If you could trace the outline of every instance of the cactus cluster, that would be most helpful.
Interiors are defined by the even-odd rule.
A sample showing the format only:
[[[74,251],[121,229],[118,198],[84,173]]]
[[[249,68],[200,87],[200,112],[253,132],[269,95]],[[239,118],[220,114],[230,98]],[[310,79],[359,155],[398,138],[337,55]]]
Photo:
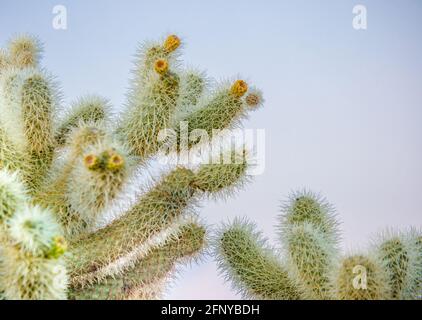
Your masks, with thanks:
[[[237,219],[232,224],[223,226],[217,235],[215,245],[220,271],[244,297],[255,299],[272,299],[365,300],[420,299],[422,295],[422,233],[414,229],[403,232],[385,232],[372,242],[366,251],[350,254],[343,254],[339,248],[339,224],[333,206],[320,196],[306,190],[292,193],[282,207],[278,228],[281,245],[278,250],[272,249],[253,224],[246,220]]]
[[[173,34],[159,41],[148,42],[139,47],[127,102],[120,115],[114,118],[108,100],[98,96],[86,96],[79,99],[67,109],[61,107],[61,94],[53,77],[40,66],[42,46],[36,38],[22,35],[11,40],[6,48],[0,52],[0,295],[6,299],[130,299],[159,297],[166,280],[174,273],[176,265],[196,258],[206,244],[206,229],[198,220],[193,209],[201,197],[211,195],[221,196],[224,191],[234,189],[247,177],[246,149],[221,151],[221,155],[238,160],[190,167],[177,166],[171,171],[156,179],[156,183],[138,197],[131,206],[119,214],[119,198],[130,190],[140,170],[145,170],[150,160],[159,155],[163,146],[169,143],[169,139],[158,139],[163,130],[173,129],[177,152],[181,151],[179,121],[188,122],[190,133],[197,129],[212,134],[212,129],[228,129],[238,124],[249,112],[262,104],[262,96],[259,90],[250,87],[242,80],[224,83],[209,91],[209,81],[204,72],[183,68],[180,59],[181,39]],[[202,141],[189,140],[186,148],[196,148]],[[104,221],[106,212],[114,209],[113,219]]]

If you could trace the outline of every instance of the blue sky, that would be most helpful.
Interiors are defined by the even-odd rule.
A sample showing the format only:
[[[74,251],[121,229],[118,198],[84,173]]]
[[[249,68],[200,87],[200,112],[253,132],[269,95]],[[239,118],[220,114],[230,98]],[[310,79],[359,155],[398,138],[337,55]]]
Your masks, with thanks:
[[[63,89],[65,104],[85,93],[98,93],[110,99],[117,111],[124,102],[133,55],[139,41],[159,37],[168,32],[180,34],[185,42],[184,60],[190,65],[207,70],[209,75],[221,79],[240,74],[264,91],[266,106],[252,114],[245,128],[266,129],[266,170],[234,198],[222,203],[205,202],[200,214],[210,225],[245,215],[256,222],[274,244],[276,239],[274,228],[280,202],[291,190],[307,187],[323,194],[337,207],[342,224],[345,250],[355,250],[366,245],[371,235],[384,227],[422,226],[422,41],[422,4],[419,0],[393,1],[226,1],[45,1],[1,0],[0,5],[0,42],[3,46],[13,34],[27,32],[37,35],[45,44],[44,66],[57,76]],[[231,298],[236,296],[217,274],[214,263],[209,258],[204,263],[185,268],[166,295],[170,298]],[[368,12],[368,29],[358,31],[352,28],[352,8],[359,3],[365,5]],[[52,29],[52,8],[59,3],[67,7],[68,30]]]

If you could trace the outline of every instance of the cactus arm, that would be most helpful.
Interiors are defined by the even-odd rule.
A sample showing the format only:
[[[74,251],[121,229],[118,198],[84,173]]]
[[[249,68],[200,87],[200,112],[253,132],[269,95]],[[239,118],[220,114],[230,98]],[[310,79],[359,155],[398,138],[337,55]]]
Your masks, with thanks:
[[[291,226],[298,224],[309,223],[316,227],[328,238],[337,243],[339,236],[338,228],[339,224],[337,221],[335,211],[332,205],[328,203],[325,199],[307,190],[303,190],[301,191],[293,192],[282,205],[278,228],[280,233],[281,234],[291,228]]]
[[[83,219],[80,213],[75,210],[79,207],[72,207],[69,198],[72,196],[68,194],[69,187],[69,183],[72,177],[75,178],[75,171],[82,170],[83,164],[84,153],[87,149],[96,145],[106,137],[106,128],[100,123],[84,122],[80,122],[77,127],[72,129],[69,135],[67,142],[68,152],[63,160],[55,164],[54,173],[46,179],[43,185],[34,197],[34,202],[46,207],[53,208],[58,219],[63,227],[66,238],[71,239],[85,232],[89,226],[86,220]],[[91,214],[84,212],[89,216]],[[84,176],[85,179],[90,177]]]
[[[299,284],[304,293],[304,297],[310,299],[332,299],[332,289],[330,279],[330,272],[335,265],[337,254],[337,248],[324,237],[323,233],[313,225],[308,223],[304,223],[291,226],[291,229],[283,235],[283,241],[284,247],[287,253],[286,258],[286,263],[288,266],[290,275],[295,282]]]
[[[28,198],[25,187],[19,178],[17,173],[2,169],[0,172],[0,224],[4,224],[5,220],[11,217],[13,213],[23,208],[23,204],[27,202]]]
[[[98,96],[87,96],[79,99],[72,105],[70,109],[66,114],[59,126],[55,130],[55,139],[57,142],[58,146],[63,146],[65,143],[68,136],[73,128],[77,127],[80,122],[87,123],[92,123],[105,121],[110,119],[110,107],[108,101]]]
[[[181,40],[175,35],[169,35],[161,41],[148,41],[143,43],[137,50],[135,61],[135,67],[133,71],[135,76],[132,82],[132,86],[130,94],[131,95],[136,93],[142,91],[144,86],[147,85],[151,70],[154,68],[154,65],[157,60],[162,59],[167,61],[171,64],[177,64],[178,50],[177,50],[181,45]]]
[[[102,277],[108,265],[122,258],[131,252],[133,248],[139,246],[149,240],[154,239],[154,236],[171,227],[176,220],[183,215],[187,208],[195,199],[195,195],[199,190],[212,193],[221,191],[225,188],[233,187],[243,176],[246,170],[246,166],[244,162],[240,165],[244,168],[241,174],[236,173],[230,176],[229,172],[234,172],[232,164],[211,166],[205,169],[202,165],[196,174],[189,169],[178,168],[165,177],[152,189],[140,199],[138,203],[121,217],[102,229],[93,234],[83,237],[72,245],[71,250],[78,259],[77,261],[70,261],[71,275],[76,283],[86,283]],[[207,184],[202,180],[204,176],[214,179],[215,184]],[[207,175],[199,174],[201,169],[208,171]]]
[[[0,266],[1,276],[0,280],[4,295],[8,299],[66,299],[68,279],[64,263],[63,254],[66,250],[66,246],[63,239],[60,235],[60,229],[50,212],[42,210],[38,207],[28,207],[16,212],[7,222],[8,241],[3,244],[1,265]]]
[[[333,279],[334,287],[333,296],[341,300],[386,300],[390,299],[390,289],[387,275],[384,270],[382,264],[374,255],[370,254],[364,255],[358,254],[343,257]],[[363,283],[363,279],[356,281],[358,276],[364,276],[367,283]],[[360,272],[364,272],[364,274],[359,274]],[[356,269],[358,268],[365,268],[363,269]]]
[[[126,256],[137,247],[169,227],[182,215],[192,199],[195,191],[192,186],[193,172],[187,169],[177,168],[162,180],[136,203],[129,211],[106,227],[73,243],[70,250],[77,259],[69,261],[70,271],[74,282],[82,284],[96,279],[104,274],[104,267]]]
[[[8,55],[7,51],[2,48],[0,48],[0,76],[2,72],[8,68],[10,64]]]
[[[192,260],[203,247],[204,243],[205,229],[201,226],[193,222],[181,226],[179,230],[174,234],[169,236],[162,245],[157,246],[151,249],[145,257],[137,261],[129,268],[121,274],[114,277],[108,277],[101,282],[85,288],[72,288],[71,297],[75,299],[124,299],[157,298],[161,290],[162,283],[173,271],[177,263],[188,260]]]
[[[226,278],[231,279],[234,287],[246,297],[250,298],[265,299],[300,299],[301,295],[294,283],[290,281],[286,268],[279,262],[266,245],[260,234],[254,231],[254,226],[249,223],[239,221],[235,221],[231,226],[225,227],[221,230],[217,239],[217,255],[219,263],[219,268]]]
[[[6,299],[65,299],[67,288],[67,276],[62,255],[65,250],[65,244],[61,238],[60,229],[50,212],[37,207],[29,206],[27,192],[17,173],[12,173],[5,170],[0,170],[0,246],[1,250],[0,269],[0,290]]]
[[[132,160],[129,156],[129,152],[116,141],[108,139],[104,139],[88,147],[83,154],[73,165],[67,181],[66,199],[71,208],[76,211],[89,228],[94,227],[103,210],[119,195],[130,176],[133,167]]]
[[[205,73],[193,69],[182,72],[180,76],[180,92],[177,103],[177,107],[173,116],[173,127],[177,127],[179,125],[179,121],[181,121],[187,116],[195,110],[200,103],[199,102],[205,93],[207,87],[210,81],[206,77]]]
[[[20,72],[13,69],[2,75],[0,98],[0,110],[2,113],[2,127],[9,140],[19,152],[23,153],[24,158],[27,165],[22,168],[25,172],[25,179],[32,190],[36,189],[40,184],[51,164],[55,142],[52,127],[52,120],[56,105],[57,97],[54,84],[49,76],[33,69],[26,69]]]
[[[182,130],[180,125],[180,121],[186,122],[188,126],[187,132],[190,138],[192,132],[199,129],[205,131],[210,139],[214,136],[216,131],[232,128],[239,123],[241,119],[245,118],[248,110],[244,101],[243,97],[248,89],[247,83],[242,80],[238,80],[230,85],[222,85],[211,97],[200,102],[193,112],[183,117],[179,117],[179,123],[175,123],[176,127],[175,127],[177,142],[180,143],[181,139]],[[188,144],[189,148],[198,143],[196,141],[192,141],[189,138]]]
[[[42,52],[43,50],[41,42],[36,38],[32,36],[26,35],[21,35],[9,41],[8,48],[8,58],[10,66],[20,69],[29,68],[33,68],[38,66],[41,59]]]
[[[157,60],[157,66],[156,71],[151,72],[151,79],[144,90],[136,95],[123,116],[123,120],[118,131],[122,138],[122,141],[126,141],[136,155],[144,159],[156,153],[161,145],[157,137],[161,131],[170,127],[171,117],[176,106],[179,84],[179,79],[177,75],[169,71],[167,66],[160,66],[168,63],[164,60]]]
[[[279,228],[282,245],[286,252],[287,263],[291,277],[301,286],[306,298],[313,299],[332,299],[332,284],[330,280],[330,272],[335,266],[339,251],[338,246],[338,226],[332,206],[322,199],[308,191],[300,191],[292,194],[287,202],[282,208],[281,223]]]
[[[375,248],[377,256],[382,262],[384,269],[387,274],[389,283],[391,290],[391,298],[400,300],[405,299],[416,299],[420,295],[419,286],[420,280],[419,276],[421,273],[422,266],[418,250],[418,248],[413,231],[407,233],[406,232],[398,233],[387,232],[381,236],[381,239]]]
[[[196,173],[194,183],[199,190],[212,194],[218,194],[222,191],[233,189],[241,185],[246,180],[248,165],[246,157],[246,152],[243,148],[242,150],[224,151],[219,154],[219,158],[213,160],[211,164],[204,164],[200,166]]]
[[[157,44],[145,45],[138,54],[134,82],[129,94],[127,110],[123,113],[121,122],[117,131],[123,140],[132,148],[132,152],[143,159],[150,157],[158,151],[160,144],[158,140],[158,136],[161,130],[170,128],[172,116],[175,110],[179,94],[180,82],[180,77],[169,68],[176,64],[172,58],[180,44],[180,39],[174,35],[170,35],[162,44]]]
[[[0,169],[6,169],[14,171],[21,169],[26,168],[27,164],[24,160],[23,154],[12,144],[5,131],[0,127]],[[25,172],[26,170],[22,170]]]

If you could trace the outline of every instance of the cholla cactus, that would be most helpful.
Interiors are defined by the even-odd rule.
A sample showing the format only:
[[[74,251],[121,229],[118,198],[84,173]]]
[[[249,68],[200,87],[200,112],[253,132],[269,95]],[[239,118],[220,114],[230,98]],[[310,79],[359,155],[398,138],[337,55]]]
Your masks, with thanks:
[[[223,226],[216,239],[216,252],[221,272],[232,282],[234,287],[247,298],[270,299],[328,299],[361,300],[416,299],[421,298],[422,266],[421,233],[414,230],[404,233],[387,233],[366,252],[342,256],[338,247],[339,236],[338,225],[333,207],[323,199],[308,191],[294,192],[283,206],[279,229],[283,259],[279,259],[250,222],[237,220],[231,225]]]
[[[263,101],[261,93],[253,87],[248,94],[248,86],[242,79],[221,85],[215,92],[207,94],[208,80],[203,72],[182,70],[178,52],[182,42],[176,35],[170,35],[162,41],[147,43],[139,48],[131,87],[125,111],[114,121],[108,101],[98,96],[89,96],[78,99],[60,118],[60,94],[53,78],[39,66],[42,48],[39,41],[32,37],[24,36],[12,40],[7,49],[0,51],[0,219],[1,230],[0,247],[0,292],[6,299],[129,299],[158,297],[166,281],[174,272],[177,264],[190,261],[200,253],[206,244],[205,228],[191,211],[201,196],[217,196],[240,185],[246,176],[247,164],[245,149],[223,151],[221,155],[237,161],[186,167],[179,166],[156,180],[156,184],[137,198],[131,207],[121,214],[112,212],[113,219],[106,219],[113,209],[119,210],[119,200],[131,187],[139,168],[145,168],[145,164],[169,144],[169,138],[159,139],[162,132],[173,128],[173,139],[181,134],[178,123],[183,120],[189,124],[189,133],[198,128],[211,135],[212,129],[228,129],[234,126],[252,109],[259,107]],[[188,142],[187,148],[203,147],[204,141]],[[180,143],[176,140],[174,150],[183,151]]]

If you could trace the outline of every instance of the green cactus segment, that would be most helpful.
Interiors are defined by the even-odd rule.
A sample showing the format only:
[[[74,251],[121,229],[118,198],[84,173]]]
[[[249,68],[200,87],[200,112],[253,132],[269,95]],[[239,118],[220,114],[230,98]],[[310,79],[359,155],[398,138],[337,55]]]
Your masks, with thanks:
[[[188,146],[191,147],[199,141],[193,141],[192,134],[193,130],[202,130],[207,134],[210,139],[218,134],[219,131],[233,127],[236,122],[246,116],[246,112],[243,101],[240,96],[237,95],[232,92],[230,86],[226,86],[219,90],[207,101],[203,102],[203,105],[197,107],[196,110],[179,120],[186,122],[188,127],[187,131],[189,139]],[[182,130],[178,123],[175,129],[178,143],[180,143],[182,139],[181,138]]]
[[[334,266],[334,260],[337,253],[335,247],[325,239],[323,234],[311,224],[305,223],[293,226],[284,236],[283,241],[284,247],[287,252],[287,263],[292,277],[300,286],[304,292],[306,297],[312,299],[330,299],[332,291],[330,285],[330,272]]]
[[[6,299],[17,300],[49,300],[66,299],[67,293],[67,278],[65,265],[63,259],[49,259],[42,256],[34,256],[26,253],[15,247],[5,247],[2,252],[2,263],[0,267],[2,274],[0,285],[3,290],[3,293]]]
[[[12,173],[4,169],[0,171],[0,223],[3,223],[4,221],[12,216],[14,212],[23,208],[23,204],[27,201],[27,197],[25,188],[19,179],[16,173]]]
[[[162,245],[152,248],[145,258],[141,259],[128,269],[125,273],[115,277],[108,277],[103,281],[83,289],[79,288],[73,288],[71,294],[71,298],[76,299],[140,299],[149,298],[149,291],[151,287],[155,287],[172,273],[178,262],[190,260],[203,248],[205,239],[205,229],[201,226],[195,223],[189,223],[184,225],[174,235],[170,235]],[[157,295],[158,291],[152,294]]]
[[[205,90],[205,86],[207,82],[205,78],[205,74],[201,72],[195,71],[190,71],[185,73],[181,76],[180,83],[180,93],[179,100],[177,104],[179,106],[182,108],[190,108],[197,105]],[[188,112],[188,110],[178,110],[181,111]]]
[[[54,111],[54,106],[53,95],[51,85],[48,80],[44,76],[35,74],[25,79],[22,90],[22,107],[25,135],[28,142],[28,153],[31,170],[28,175],[28,182],[32,189],[39,187],[41,181],[51,164],[52,160],[55,142],[52,128],[52,114]]]
[[[68,136],[72,129],[77,127],[81,122],[86,123],[93,123],[105,121],[109,120],[110,111],[110,107],[108,101],[100,97],[96,96],[87,96],[80,99],[73,104],[69,112],[67,113],[59,127],[55,131],[55,138],[59,146],[64,145]]]
[[[98,212],[108,203],[114,199],[121,188],[129,173],[130,161],[125,157],[127,153],[124,147],[115,144],[106,137],[106,129],[103,123],[80,122],[77,127],[71,130],[67,142],[68,152],[61,163],[57,165],[56,173],[48,178],[35,196],[35,202],[45,207],[53,208],[59,221],[62,225],[66,238],[70,240],[86,232],[92,227],[98,216]],[[97,156],[103,160],[110,159],[109,155],[114,156],[119,155],[122,167],[118,170],[107,170],[107,160],[102,164],[103,168],[94,171],[87,168],[84,155],[92,151],[93,158]],[[100,181],[100,185],[96,185],[97,189],[92,184],[96,181]],[[104,190],[108,186],[112,186],[111,190]],[[78,194],[69,193],[70,189]]]
[[[160,59],[166,60],[172,63],[176,63],[176,59],[178,55],[178,49],[181,44],[181,40],[175,35],[169,35],[163,41],[159,42],[155,41],[153,42],[147,42],[141,45],[136,55],[136,63],[134,71],[135,77],[134,81],[134,86],[131,91],[135,92],[141,90],[148,81],[150,72],[154,67],[155,62]]]
[[[146,88],[139,93],[134,94],[131,98],[128,109],[123,117],[123,121],[119,130],[122,140],[128,143],[129,147],[131,147],[134,154],[144,159],[155,154],[161,145],[159,138],[159,134],[164,130],[170,128],[171,120],[172,115],[176,107],[179,89],[179,79],[177,75],[168,71],[160,75],[156,73],[150,75],[151,79]]]
[[[37,67],[41,58],[42,46],[40,42],[34,37],[26,35],[22,35],[13,39],[9,42],[8,49],[8,59],[10,66],[21,69],[26,68],[30,68]]]
[[[267,248],[264,241],[259,234],[254,231],[254,227],[250,223],[236,221],[233,225],[222,230],[218,239],[218,257],[220,261],[219,266],[222,273],[228,278],[232,280],[235,287],[246,297],[262,299],[300,299],[301,295],[294,283],[290,280],[286,269],[273,255],[270,249]]]
[[[0,188],[2,196],[0,206],[3,210],[7,210],[7,214],[2,215],[0,241],[1,239],[0,280],[0,290],[6,299],[66,299],[68,278],[64,262],[63,255],[66,250],[66,245],[60,234],[60,228],[51,213],[40,208],[28,205],[24,190],[16,175],[12,174],[7,175],[3,170],[0,174]],[[13,192],[13,198],[10,197],[10,192]],[[8,188],[8,193],[3,191]]]
[[[68,203],[74,211],[79,212],[82,219],[90,226],[94,226],[102,210],[108,206],[121,192],[131,173],[132,166],[128,151],[118,143],[105,139],[86,148],[83,156],[78,158],[71,171],[67,183],[66,198]]]
[[[22,155],[18,159],[18,163],[26,163],[19,168],[24,172],[24,177],[30,188],[33,190],[37,188],[50,165],[52,160],[54,144],[55,144],[52,129],[52,118],[55,107],[55,95],[54,86],[48,76],[42,73],[32,69],[26,69],[21,72],[13,69],[2,75],[0,95],[0,109],[2,113],[1,124],[3,128],[3,133],[8,138],[2,138],[4,144],[7,140],[11,143],[10,150],[13,150]],[[13,159],[5,159],[9,164]]]
[[[369,255],[354,255],[343,258],[338,271],[334,278],[335,290],[334,294],[337,299],[344,300],[386,300],[390,299],[390,289],[387,276],[380,262],[375,258]]]
[[[414,240],[407,234],[391,235],[378,245],[378,255],[383,263],[388,276],[389,284],[391,288],[391,295],[393,299],[411,299],[420,294],[419,289],[419,284],[420,280],[419,276],[422,268],[421,261],[418,255],[418,249]]]
[[[305,190],[292,193],[289,198],[289,199],[282,207],[282,213],[280,218],[281,222],[280,228],[282,232],[289,229],[296,224],[308,223],[312,224],[323,232],[325,236],[329,237],[332,241],[338,239],[338,223],[336,220],[333,207],[326,201],[317,195],[309,191]]]
[[[246,176],[248,165],[245,150],[239,151],[230,151],[221,153],[219,159],[218,159],[210,164],[205,164],[200,167],[196,174],[194,184],[199,190],[213,194],[217,193],[228,188],[234,188],[242,184]]]
[[[106,227],[100,230],[95,233],[82,238],[72,245],[71,251],[76,260],[71,259],[69,263],[71,274],[77,282],[84,282],[85,279],[98,272],[109,264],[127,255],[135,248],[157,234],[162,230],[168,228],[176,219],[182,215],[192,199],[195,191],[192,185],[194,175],[192,171],[184,168],[178,168],[165,177],[161,182],[144,196],[138,203],[123,216]]]
[[[14,171],[21,169],[25,172],[27,169],[25,171],[27,164],[22,153],[18,151],[9,139],[5,131],[0,127],[0,169],[6,169]]]
[[[419,297],[422,299],[422,236],[420,232],[418,232],[413,238],[414,243],[415,241],[415,246],[417,253],[417,258],[419,262],[418,263],[420,267],[416,279],[416,285]]]
[[[300,191],[292,194],[288,202],[282,207],[281,224],[278,229],[281,231],[281,240],[287,256],[287,262],[291,276],[301,287],[304,292],[306,297],[310,299],[332,299],[332,288],[330,282],[330,273],[335,266],[335,263],[338,252],[337,244],[338,238],[337,222],[332,207],[324,200],[308,191]]]
[[[0,48],[0,76],[2,72],[3,71],[7,69],[5,68],[8,68],[10,64],[8,55],[7,54],[6,50]]]

